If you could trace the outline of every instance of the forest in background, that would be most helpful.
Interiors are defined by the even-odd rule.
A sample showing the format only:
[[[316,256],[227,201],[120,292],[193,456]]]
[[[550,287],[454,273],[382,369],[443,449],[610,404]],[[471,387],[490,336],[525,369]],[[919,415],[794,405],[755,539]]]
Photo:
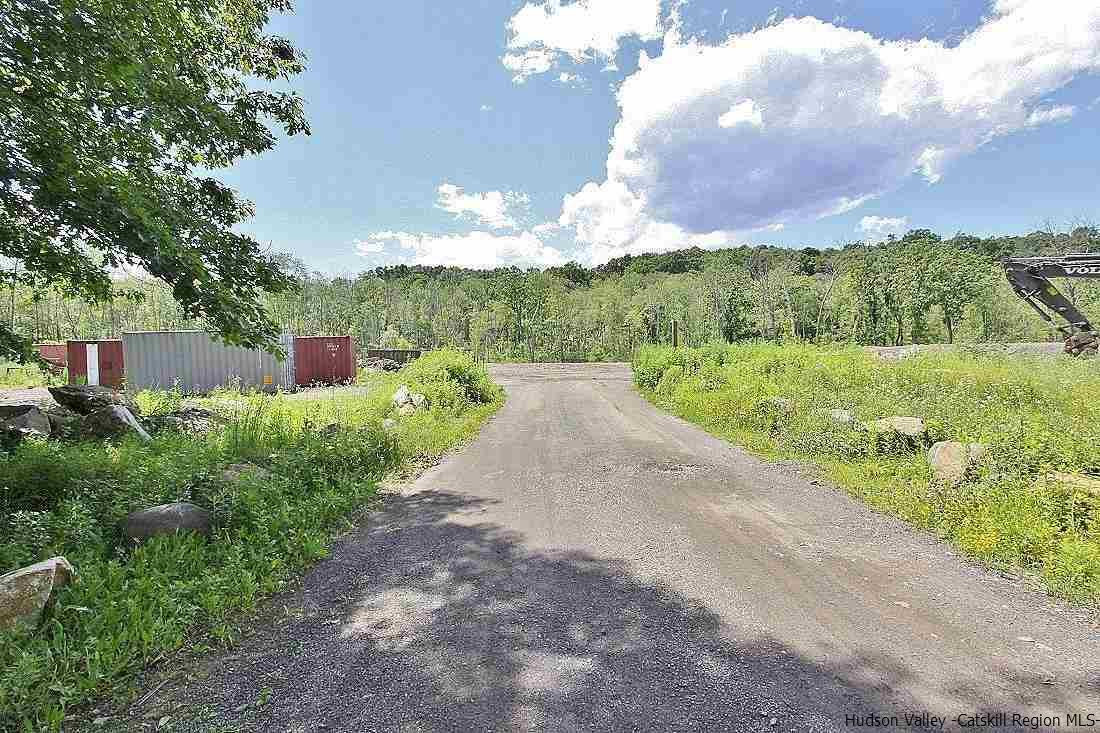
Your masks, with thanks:
[[[764,340],[887,345],[930,343],[1040,341],[1061,340],[1008,286],[998,261],[1002,257],[1100,250],[1100,229],[1080,225],[1068,231],[1042,231],[1020,236],[982,238],[961,234],[945,239],[926,229],[874,244],[860,242],[832,248],[759,246],[708,251],[695,247],[663,253],[621,257],[590,269],[575,263],[543,270],[508,268],[489,270],[399,265],[380,267],[352,277],[317,274],[292,256],[281,256],[282,265],[301,282],[298,290],[268,297],[266,306],[283,328],[301,335],[352,334],[361,346],[457,348],[489,360],[580,361],[628,358],[639,344],[670,343],[675,320],[682,345],[692,346],[714,341]],[[6,325],[39,341],[117,337],[122,331],[203,328],[204,324],[186,318],[166,285],[154,280],[130,277],[116,280],[116,298],[101,304],[90,304],[55,291],[9,284],[0,311]],[[1057,286],[1089,315],[1100,316],[1100,282],[1063,279]]]

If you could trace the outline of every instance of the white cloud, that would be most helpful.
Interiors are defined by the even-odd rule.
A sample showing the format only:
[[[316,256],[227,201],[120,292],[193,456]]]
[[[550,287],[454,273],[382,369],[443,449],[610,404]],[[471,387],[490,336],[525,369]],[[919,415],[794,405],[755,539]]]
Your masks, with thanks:
[[[509,53],[502,57],[502,64],[513,73],[513,81],[520,84],[524,83],[528,77],[549,71],[554,64],[555,54],[544,50],[530,50],[520,53]]]
[[[1032,111],[1028,118],[1027,123],[1030,126],[1038,126],[1046,123],[1064,121],[1073,117],[1076,111],[1076,107],[1069,105],[1060,105],[1047,108],[1037,108]]]
[[[512,191],[491,191],[483,193],[465,193],[461,187],[445,182],[438,187],[437,207],[461,217],[471,218],[480,223],[493,229],[518,228],[518,223],[515,216],[526,211],[530,201],[526,194]]]
[[[506,68],[513,72],[515,82],[521,83],[532,75],[544,73],[566,58],[578,62],[597,57],[612,60],[622,39],[632,36],[645,40],[653,40],[662,36],[660,0],[578,0],[564,5],[560,0],[545,0],[545,2],[528,2],[508,22],[509,35],[508,51],[502,60]]]
[[[563,84],[575,84],[579,82],[579,77],[575,74],[567,72],[561,72],[558,77],[558,81]]]
[[[546,244],[535,234],[527,231],[514,235],[500,235],[483,231],[477,231],[455,235],[443,235],[397,231],[383,231],[372,234],[358,243],[359,253],[365,256],[384,249],[386,245],[394,245],[407,254],[407,261],[413,264],[484,268],[513,265],[547,267],[564,263],[565,259],[560,251]]]
[[[907,217],[883,217],[875,215],[861,217],[858,227],[861,232],[883,236],[890,233],[900,233],[908,228],[908,221]]]
[[[480,111],[484,112],[488,112],[493,110],[493,106],[486,104],[482,104],[480,107]]]
[[[759,128],[763,126],[763,113],[750,98],[739,102],[731,106],[728,111],[721,115],[718,119],[719,126],[723,128],[731,128],[741,124],[749,124]]]
[[[368,256],[382,253],[384,249],[384,244],[380,241],[357,239],[353,241],[357,254],[361,256]]]
[[[663,251],[694,246],[714,248],[734,244],[734,235],[719,231],[702,234],[691,234],[674,224],[658,221],[647,215],[645,202],[617,181],[600,184],[589,182],[578,193],[565,196],[558,226],[575,230],[577,240],[585,244],[586,248],[579,258],[594,265],[622,255]]]
[[[811,18],[791,19],[708,46],[694,40],[666,43],[661,57],[642,57],[639,70],[624,81],[617,95],[621,114],[612,137],[605,183],[591,183],[564,201],[562,223],[576,227],[579,239],[597,252],[628,248],[655,232],[718,237],[716,233],[758,229],[781,221],[827,216],[852,209],[898,186],[915,172],[935,183],[954,162],[997,137],[1064,117],[1066,112],[1038,109],[1038,102],[1080,74],[1100,71],[1100,5],[1093,0],[1065,0],[1053,12],[1047,0],[1001,0],[979,27],[952,46],[932,41],[890,41]]]

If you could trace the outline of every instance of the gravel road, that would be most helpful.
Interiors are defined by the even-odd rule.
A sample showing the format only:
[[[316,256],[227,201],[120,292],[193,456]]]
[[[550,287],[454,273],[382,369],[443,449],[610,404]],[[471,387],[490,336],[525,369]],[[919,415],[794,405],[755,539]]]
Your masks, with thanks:
[[[1100,633],[1094,617],[1050,600],[1020,583],[970,566],[942,543],[877,513],[792,467],[766,463],[650,406],[633,390],[627,365],[504,365],[493,367],[494,377],[507,388],[508,401],[475,442],[385,500],[360,528],[343,538],[297,590],[268,604],[270,618],[236,649],[187,671],[188,683],[168,683],[132,712],[134,729],[169,714],[173,730],[337,731],[631,730],[940,730],[929,718],[906,720],[905,714],[946,716],[948,730],[961,727],[954,717],[1005,712],[1008,717],[995,730],[1052,729],[1011,715],[1057,715],[1067,731],[1069,713],[1100,715]]]

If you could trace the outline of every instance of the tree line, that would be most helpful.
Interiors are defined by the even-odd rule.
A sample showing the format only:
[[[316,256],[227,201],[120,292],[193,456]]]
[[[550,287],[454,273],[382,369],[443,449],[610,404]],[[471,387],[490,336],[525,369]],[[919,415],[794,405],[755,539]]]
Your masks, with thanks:
[[[489,360],[577,361],[627,358],[639,344],[671,342],[674,321],[682,344],[750,339],[888,345],[922,343],[1041,341],[1060,338],[1012,293],[997,261],[1004,256],[1090,251],[1100,248],[1100,234],[1095,227],[1079,227],[1067,232],[1038,232],[1023,236],[980,238],[962,234],[945,239],[926,229],[874,244],[859,242],[833,248],[759,246],[717,250],[694,248],[619,258],[590,269],[575,263],[543,270],[508,268],[490,270],[398,265],[376,268],[354,277],[320,275],[288,255],[278,260],[299,288],[264,296],[264,309],[281,328],[300,335],[352,334],[360,345],[433,348],[450,345]],[[204,328],[210,325],[187,316],[166,285],[155,279],[126,278],[115,282],[116,296],[96,304],[11,281],[2,311],[9,327],[40,341],[116,337],[123,331]],[[1100,315],[1100,284],[1066,279],[1058,286],[1087,312]]]

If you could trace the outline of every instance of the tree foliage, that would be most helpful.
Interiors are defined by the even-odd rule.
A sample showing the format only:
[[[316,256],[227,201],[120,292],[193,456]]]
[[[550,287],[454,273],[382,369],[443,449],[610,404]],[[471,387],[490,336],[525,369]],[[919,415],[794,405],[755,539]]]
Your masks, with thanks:
[[[960,235],[946,240],[919,229],[903,237],[878,244],[854,243],[843,247],[793,249],[762,247],[633,256],[625,267],[608,272],[573,264],[541,271],[505,268],[483,271],[447,267],[387,266],[353,276],[331,277],[311,272],[304,264],[283,256],[281,266],[301,279],[300,289],[265,297],[265,308],[279,326],[303,335],[351,333],[361,345],[456,347],[488,359],[572,361],[627,358],[642,343],[670,343],[675,320],[683,345],[765,338],[772,341],[843,342],[883,345],[904,343],[1061,340],[1013,293],[991,252],[1002,249],[998,242]],[[0,296],[0,320],[14,318],[22,330],[41,339],[112,337],[125,330],[194,328],[198,325],[186,317],[164,286],[155,281],[130,281],[126,287],[142,290],[143,299],[113,299],[93,306],[49,290],[36,301],[28,287]],[[1090,247],[1086,232],[1078,231],[1053,236],[1012,237],[1014,255],[1077,251]],[[1100,315],[1100,282],[1062,280],[1058,285],[1088,313]],[[681,271],[684,262],[702,256],[702,269]]]
[[[287,0],[0,0],[0,255],[15,264],[7,275],[13,284],[101,303],[113,299],[112,273],[125,266],[143,270],[167,283],[186,318],[203,320],[229,342],[245,345],[275,344],[279,328],[264,309],[261,294],[287,291],[294,282],[252,239],[233,230],[253,213],[251,205],[206,172],[269,149],[277,142],[269,121],[288,135],[309,132],[300,97],[265,87],[302,71],[302,57],[286,39],[264,33],[270,13],[291,8]]]

